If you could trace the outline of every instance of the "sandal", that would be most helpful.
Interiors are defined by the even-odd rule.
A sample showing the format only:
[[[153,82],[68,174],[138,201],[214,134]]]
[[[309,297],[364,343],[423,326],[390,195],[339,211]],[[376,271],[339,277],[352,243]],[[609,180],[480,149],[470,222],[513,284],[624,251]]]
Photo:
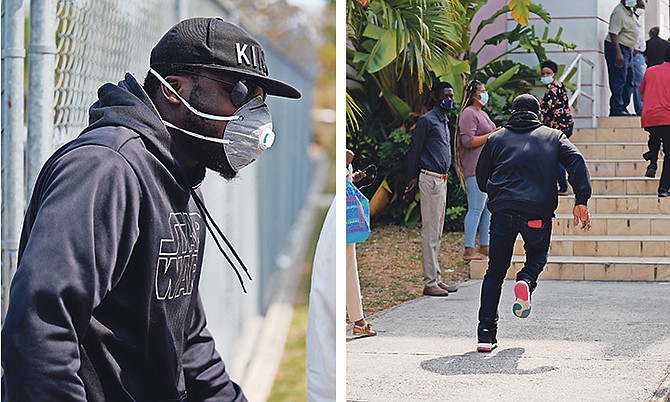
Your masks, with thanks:
[[[462,259],[466,261],[477,260],[484,260],[488,257],[478,252],[474,252],[476,253],[468,254],[464,254],[462,257]]]
[[[354,336],[359,337],[369,337],[377,335],[376,331],[375,331],[371,329],[371,324],[368,322],[366,320],[364,324],[360,326],[355,323],[354,324],[352,332]]]

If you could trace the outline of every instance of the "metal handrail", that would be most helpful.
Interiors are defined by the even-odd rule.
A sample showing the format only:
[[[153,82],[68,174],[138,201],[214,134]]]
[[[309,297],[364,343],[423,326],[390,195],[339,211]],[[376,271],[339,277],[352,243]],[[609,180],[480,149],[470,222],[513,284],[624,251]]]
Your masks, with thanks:
[[[569,106],[571,107],[579,96],[582,96],[592,101],[592,109],[591,113],[592,127],[597,127],[596,87],[596,67],[594,63],[588,59],[583,57],[581,53],[579,53],[572,62],[565,70],[559,79],[562,83],[575,68],[578,68],[576,73],[577,79],[576,88],[569,100]],[[588,64],[592,70],[591,95],[582,90],[582,64],[584,63]]]

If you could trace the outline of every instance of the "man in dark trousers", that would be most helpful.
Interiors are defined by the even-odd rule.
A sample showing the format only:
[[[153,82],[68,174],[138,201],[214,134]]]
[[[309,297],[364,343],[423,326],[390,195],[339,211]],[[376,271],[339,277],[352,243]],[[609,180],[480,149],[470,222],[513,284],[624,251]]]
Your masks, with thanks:
[[[206,317],[198,290],[206,228],[217,227],[203,206],[200,189],[207,168],[231,179],[273,143],[272,120],[264,99],[268,94],[298,99],[300,93],[289,85],[269,78],[261,44],[238,27],[219,18],[191,18],[178,23],[167,32],[151,51],[149,72],[142,86],[130,72],[117,84],[107,83],[98,90],[98,100],[90,107],[89,125],[77,138],[60,148],[46,163],[39,175],[26,215],[19,248],[18,267],[11,285],[9,306],[2,332],[3,401],[246,401],[243,391],[230,379],[206,326]]]
[[[611,96],[609,101],[610,109],[610,116],[630,116],[626,108],[631,99],[625,99],[625,87],[629,74],[632,74],[631,66],[633,54],[633,49],[636,45],[638,36],[638,29],[634,10],[637,0],[621,0],[611,13],[608,31],[604,44],[604,54],[607,66]]]
[[[447,197],[447,187],[448,173],[451,163],[451,155],[450,136],[446,114],[453,106],[453,87],[447,82],[436,82],[432,88],[431,95],[434,105],[432,109],[418,119],[415,130],[413,131],[408,156],[408,183],[403,197],[406,202],[411,202],[418,186],[421,198],[420,204],[422,220],[422,227],[421,231],[424,283],[423,294],[430,296],[448,296],[449,292],[457,291],[457,287],[442,283],[438,259],[439,255],[441,237],[443,232]]]
[[[655,176],[657,166],[659,150],[662,142],[664,155],[662,171],[658,186],[658,197],[670,197],[670,148],[670,101],[668,97],[670,90],[670,46],[665,51],[663,64],[651,67],[646,71],[639,89],[644,98],[645,102],[641,119],[641,125],[650,134],[648,143],[649,151],[645,153],[650,161],[647,171],[647,176]]]
[[[646,42],[646,49],[644,53],[646,60],[647,67],[651,67],[657,65],[663,64],[664,60],[664,56],[666,49],[670,47],[670,43],[666,40],[659,37],[660,28],[657,25],[649,30],[649,38]]]
[[[479,318],[477,351],[488,352],[497,347],[497,332],[498,310],[503,282],[510,264],[516,239],[520,233],[525,243],[526,260],[523,268],[517,273],[514,291],[516,298],[512,312],[519,318],[527,318],[531,308],[531,294],[537,286],[537,279],[547,261],[554,212],[558,204],[558,198],[556,185],[557,175],[556,165],[560,162],[565,166],[569,176],[569,181],[575,193],[574,223],[589,231],[592,221],[586,204],[592,193],[588,170],[582,155],[561,131],[544,126],[538,119],[539,102],[533,95],[523,94],[513,100],[513,112],[504,129],[490,136],[479,157],[476,172],[477,182],[480,189],[489,195],[488,207],[491,212],[489,263],[482,285]]]

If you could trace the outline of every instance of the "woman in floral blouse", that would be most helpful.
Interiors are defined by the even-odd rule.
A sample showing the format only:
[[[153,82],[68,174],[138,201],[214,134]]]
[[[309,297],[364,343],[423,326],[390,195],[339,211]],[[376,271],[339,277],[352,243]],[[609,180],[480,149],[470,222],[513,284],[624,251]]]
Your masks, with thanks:
[[[568,138],[572,135],[574,123],[569,106],[569,101],[566,89],[563,83],[556,80],[555,77],[558,67],[556,63],[550,60],[547,60],[541,64],[541,83],[547,86],[547,90],[541,102],[540,113],[543,124],[549,127],[562,131]],[[557,168],[558,172],[558,176],[559,195],[568,195],[568,186],[565,169],[560,162]]]

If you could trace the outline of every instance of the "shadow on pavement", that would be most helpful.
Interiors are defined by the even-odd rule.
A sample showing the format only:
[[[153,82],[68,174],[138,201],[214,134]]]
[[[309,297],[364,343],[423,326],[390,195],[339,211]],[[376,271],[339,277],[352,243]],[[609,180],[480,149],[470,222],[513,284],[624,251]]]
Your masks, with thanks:
[[[518,368],[519,361],[526,350],[523,348],[508,348],[492,354],[485,354],[474,351],[459,355],[447,356],[423,361],[420,366],[424,370],[443,375],[458,375],[491,374],[529,375],[540,374],[559,369],[554,366],[542,366],[529,370]]]

